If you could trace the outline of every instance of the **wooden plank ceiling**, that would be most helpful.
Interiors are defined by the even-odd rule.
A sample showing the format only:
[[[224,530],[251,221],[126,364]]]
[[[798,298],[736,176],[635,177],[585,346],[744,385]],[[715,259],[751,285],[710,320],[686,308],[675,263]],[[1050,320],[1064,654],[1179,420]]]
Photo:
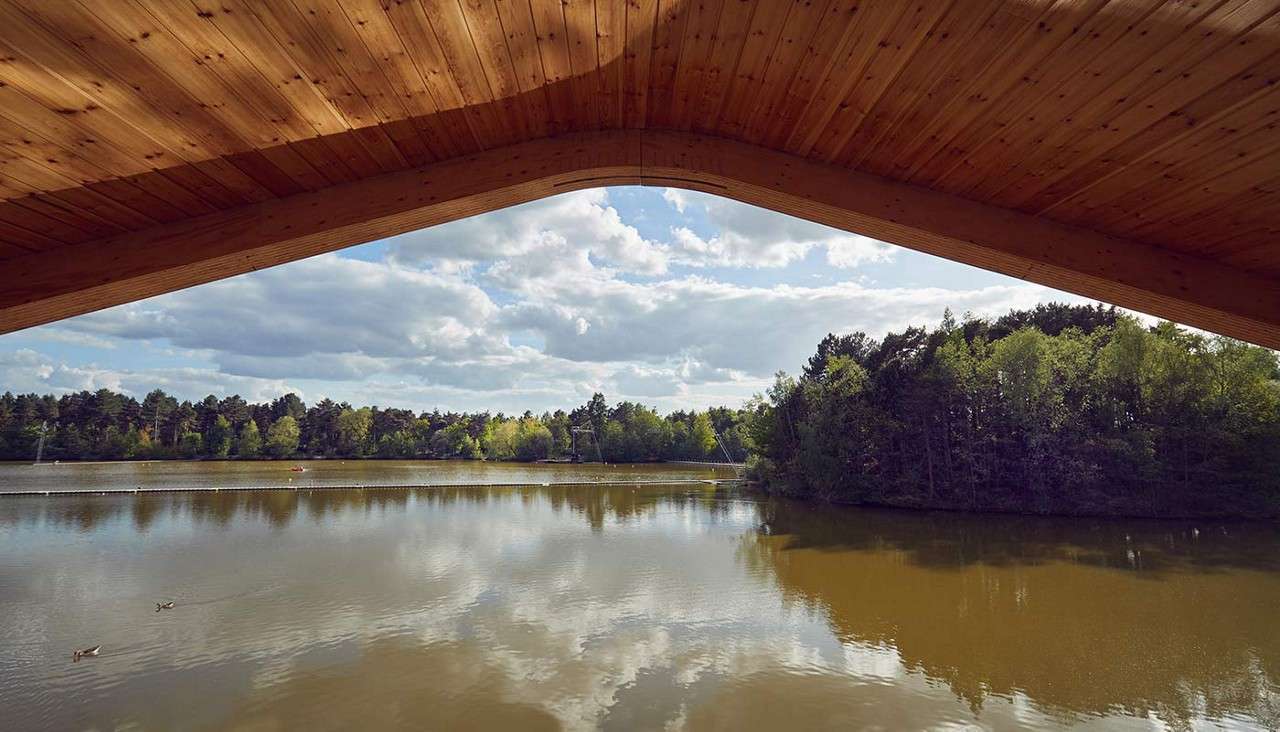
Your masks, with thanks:
[[[1280,347],[1280,300],[1270,298],[1280,273],[1280,0],[556,0],[0,0],[0,309],[41,303],[41,291],[18,290],[18,279],[78,252],[127,257],[132,236],[187,222],[217,222],[273,202],[557,136],[599,141],[596,156],[646,130],[685,142],[699,135],[851,171],[1063,225],[1171,255],[1172,267],[1199,267],[1263,293],[1248,312],[1189,320]],[[0,319],[7,331],[197,281],[178,278],[156,285]],[[982,265],[1097,296],[1112,291],[995,258]],[[81,271],[85,287],[128,276],[103,269],[100,277]],[[267,263],[247,261],[203,276],[208,279]],[[1155,297],[1150,309],[1177,316],[1179,308]],[[511,202],[494,198],[451,215]],[[1185,300],[1199,302],[1193,270]],[[1122,304],[1142,308],[1143,299],[1121,293]],[[1136,292],[1152,289],[1135,280],[1119,283]],[[719,190],[694,174],[690,187]],[[328,249],[354,242],[330,238]]]

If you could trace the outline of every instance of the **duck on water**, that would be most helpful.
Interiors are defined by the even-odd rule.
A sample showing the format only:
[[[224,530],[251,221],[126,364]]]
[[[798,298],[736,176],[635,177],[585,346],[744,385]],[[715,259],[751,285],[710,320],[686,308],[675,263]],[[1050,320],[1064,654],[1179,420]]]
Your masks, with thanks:
[[[73,652],[73,661],[77,661],[84,657],[94,657],[98,656],[102,646],[100,644],[95,646],[81,650],[77,650]]]

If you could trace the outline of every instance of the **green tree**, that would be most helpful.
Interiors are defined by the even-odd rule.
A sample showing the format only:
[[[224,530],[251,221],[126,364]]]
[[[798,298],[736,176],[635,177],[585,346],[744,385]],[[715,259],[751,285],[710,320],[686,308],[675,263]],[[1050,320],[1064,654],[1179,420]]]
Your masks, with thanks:
[[[486,459],[497,461],[511,460],[515,458],[518,428],[517,420],[501,420],[495,419],[489,421],[486,426],[481,438],[481,444]]]
[[[159,447],[164,444],[161,426],[166,423],[169,417],[178,407],[178,401],[161,390],[157,389],[148,393],[141,405],[141,418],[143,422],[143,428],[148,431],[155,446]]]
[[[692,460],[706,460],[714,457],[717,449],[716,437],[709,415],[705,413],[699,413],[694,417],[683,438],[680,450],[683,457]]]
[[[569,415],[572,424],[578,426],[590,426],[598,437],[603,435],[606,427],[606,422],[609,417],[609,412],[606,400],[603,394],[598,392],[593,394],[588,403],[574,410]]]
[[[234,441],[234,431],[230,421],[224,416],[219,414],[213,420],[206,437],[206,448],[209,455],[223,459],[229,455]]]
[[[253,458],[258,456],[263,448],[262,439],[258,424],[250,418],[242,427],[236,445],[236,455],[242,458]]]
[[[150,440],[148,434],[135,424],[131,424],[125,432],[122,439],[122,458],[127,459],[133,459],[147,456],[150,448]]]
[[[455,458],[478,459],[484,456],[479,441],[470,435],[468,423],[458,421],[436,432],[431,439],[432,450],[437,456],[447,458]]]
[[[337,416],[337,430],[339,438],[339,448],[344,454],[357,457],[365,454],[370,430],[372,423],[372,413],[369,407],[358,409],[343,409]]]
[[[275,457],[287,457],[292,455],[297,451],[300,437],[300,431],[297,421],[291,416],[286,415],[281,417],[274,422],[269,429],[267,435],[266,450]]]
[[[305,405],[297,395],[291,392],[284,395],[272,401],[270,407],[270,414],[272,422],[282,417],[287,416],[294,418],[295,420],[300,420],[306,415],[306,409]]]
[[[419,418],[413,422],[410,433],[414,442],[414,454],[431,453],[431,439],[434,432],[430,418]]]
[[[1207,337],[1164,322],[1150,327],[1108,308],[1051,305],[1012,313],[993,323],[968,316],[962,324],[947,316],[935,331],[911,328],[876,341],[828,336],[797,381],[781,374],[767,395],[749,403],[741,434],[752,451],[750,469],[770,491],[832,500],[899,505],[1051,512],[1170,514],[1189,513],[1280,514],[1280,476],[1273,468],[1280,456],[1280,366],[1275,353],[1225,338]]]
[[[550,429],[539,420],[531,416],[523,418],[518,422],[515,436],[514,453],[515,459],[522,461],[533,461],[545,459],[550,456],[553,445],[553,437]]]
[[[388,434],[384,434],[379,440],[376,449],[377,456],[385,458],[413,458],[417,450],[417,442],[411,430],[399,430]]]
[[[547,427],[552,436],[551,454],[559,456],[566,455],[570,452],[572,443],[571,434],[572,423],[568,415],[562,410],[556,410],[555,414],[544,415],[542,421]]]
[[[178,448],[181,455],[186,458],[191,459],[204,456],[204,441],[203,437],[199,432],[189,431],[181,435],[178,442]]]

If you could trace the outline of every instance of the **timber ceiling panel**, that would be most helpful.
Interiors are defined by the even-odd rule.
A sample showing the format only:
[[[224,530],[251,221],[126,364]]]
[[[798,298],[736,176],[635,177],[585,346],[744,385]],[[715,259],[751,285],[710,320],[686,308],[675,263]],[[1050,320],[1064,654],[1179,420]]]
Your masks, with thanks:
[[[105,245],[144,232],[554,136],[617,130],[696,133],[939,192],[1242,271],[1269,284],[1280,279],[1280,0],[453,0],[0,0],[0,264],[95,241]],[[990,265],[1035,280],[1035,272]],[[1260,338],[1280,345],[1280,332]]]

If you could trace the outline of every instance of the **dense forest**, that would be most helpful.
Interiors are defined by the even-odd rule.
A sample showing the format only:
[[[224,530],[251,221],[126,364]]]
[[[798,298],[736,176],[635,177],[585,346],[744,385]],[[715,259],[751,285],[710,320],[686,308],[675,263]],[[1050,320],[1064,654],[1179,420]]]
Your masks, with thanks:
[[[32,460],[42,441],[44,460],[374,458],[455,458],[529,461],[570,457],[575,441],[583,459],[616,462],[749,458],[750,474],[770,493],[830,501],[910,507],[1142,515],[1203,514],[1280,514],[1280,365],[1273,351],[1163,323],[1149,327],[1113,308],[1051,304],[989,320],[969,317],[958,323],[949,313],[936,329],[911,328],[876,340],[859,333],[826,336],[797,379],[780,372],[771,388],[739,411],[723,407],[661,416],[652,408],[626,401],[609,406],[601,393],[572,410],[515,416],[354,406],[325,399],[308,407],[295,393],[254,405],[237,396],[181,402],[157,389],[141,400],[107,390],[52,396],[0,395],[0,459]]]
[[[198,402],[180,401],[158,389],[141,400],[105,389],[60,396],[0,395],[0,459],[31,460],[36,457],[42,435],[44,460],[211,459],[250,459],[314,457],[368,458],[454,458],[528,461],[568,457],[575,442],[574,427],[580,428],[576,444],[584,459],[623,462],[666,460],[726,460],[725,451],[736,460],[745,459],[740,412],[724,408],[659,415],[654,409],[626,401],[609,408],[601,393],[572,411],[510,417],[502,414],[425,412],[420,414],[404,409],[353,406],[325,399],[309,407],[292,392],[268,403],[252,404],[235,395],[220,399],[212,395]],[[726,447],[717,446],[716,432]]]
[[[747,435],[754,452],[750,468],[768,491],[841,502],[900,506],[1036,512],[1145,515],[1200,514],[1274,515],[1280,512],[1280,370],[1275,352],[1229,339],[1192,332],[1166,322],[1149,328],[1116,310],[1095,306],[1046,305],[990,321],[971,317],[957,323],[949,314],[936,330],[911,328],[876,341],[860,333],[826,337],[797,379],[780,373],[770,391],[750,405]]]

